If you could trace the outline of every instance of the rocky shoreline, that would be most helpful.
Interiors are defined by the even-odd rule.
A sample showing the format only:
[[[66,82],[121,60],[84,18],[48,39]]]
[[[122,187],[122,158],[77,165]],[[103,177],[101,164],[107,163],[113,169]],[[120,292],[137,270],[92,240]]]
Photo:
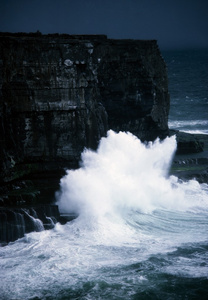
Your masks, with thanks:
[[[49,172],[38,174],[14,181],[2,187],[0,191],[0,245],[3,246],[10,242],[22,237],[27,233],[34,231],[40,231],[54,228],[55,224],[59,222],[63,224],[74,219],[76,215],[60,215],[58,207],[55,203],[55,193],[59,188],[59,183],[61,178],[65,173],[63,168],[62,172]],[[208,183],[208,135],[196,134],[193,135],[181,133],[176,131],[170,131],[170,135],[176,134],[177,140],[179,146],[174,157],[170,171],[170,175],[174,175],[183,180],[195,179],[200,183]]]
[[[168,88],[167,68],[159,49],[156,40],[117,40],[109,39],[104,35],[61,35],[57,34],[45,35],[38,33],[31,34],[21,33],[0,33],[0,139],[1,143],[0,152],[0,244],[5,244],[18,238],[31,231],[53,228],[55,222],[65,222],[74,216],[61,216],[55,203],[55,193],[59,188],[59,183],[66,169],[74,169],[78,167],[81,153],[85,147],[95,150],[101,137],[105,136],[109,129],[116,131],[129,131],[143,141],[153,141],[158,137],[163,139],[176,133],[178,147],[170,173],[186,180],[194,177],[200,182],[208,182],[208,136],[200,135],[192,135],[168,129],[168,118],[170,103]]]

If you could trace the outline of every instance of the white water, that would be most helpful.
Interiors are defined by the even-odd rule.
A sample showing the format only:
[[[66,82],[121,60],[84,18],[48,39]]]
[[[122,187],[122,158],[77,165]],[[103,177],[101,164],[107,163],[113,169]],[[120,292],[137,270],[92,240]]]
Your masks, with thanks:
[[[65,213],[75,212],[79,214],[78,218],[64,226],[57,224],[54,230],[32,233],[0,250],[0,281],[1,299],[45,299],[130,299],[136,292],[139,286],[151,285],[148,266],[150,257],[165,257],[166,264],[161,264],[159,269],[161,273],[176,274],[187,277],[208,277],[207,254],[203,252],[198,254],[192,259],[188,258],[182,254],[174,254],[179,247],[186,249],[193,247],[200,248],[207,243],[208,235],[208,189],[206,184],[200,185],[197,181],[193,180],[186,182],[179,181],[176,177],[167,175],[176,146],[175,137],[168,138],[162,142],[158,140],[147,145],[142,144],[136,137],[129,133],[109,131],[107,138],[102,138],[97,153],[86,149],[82,155],[82,160],[80,169],[73,171],[68,171],[66,176],[61,180],[60,190],[57,194],[57,200],[61,211]],[[143,262],[143,271],[137,264]],[[169,258],[169,253],[174,256]]]
[[[161,143],[158,139],[153,143],[143,144],[134,136],[130,133],[121,132],[117,134],[109,130],[107,138],[102,138],[97,153],[90,150],[85,150],[82,155],[81,169],[73,171],[68,171],[67,175],[61,180],[61,191],[57,194],[60,211],[65,212],[76,212],[81,216],[101,218],[111,215],[118,217],[130,210],[135,210],[144,213],[148,213],[157,209],[188,210],[199,205],[200,201],[203,201],[203,195],[199,199],[191,198],[185,194],[195,191],[200,192],[200,185],[194,180],[187,183],[179,183],[177,178],[173,176],[168,176],[169,169],[176,147],[175,137],[168,138]]]
[[[178,121],[180,120],[170,121],[169,119],[169,128],[193,134],[208,134],[208,121],[206,120],[194,120]]]

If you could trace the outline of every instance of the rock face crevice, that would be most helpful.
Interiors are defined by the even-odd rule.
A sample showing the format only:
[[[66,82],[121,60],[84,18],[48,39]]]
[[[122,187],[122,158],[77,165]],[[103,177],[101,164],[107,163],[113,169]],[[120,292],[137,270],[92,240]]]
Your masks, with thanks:
[[[103,35],[88,36],[17,34],[0,33],[0,137],[1,141],[0,156],[0,182],[8,182],[29,174],[59,169],[66,167],[71,168],[76,167],[84,147],[95,149],[101,137],[106,135],[107,129],[129,131],[143,140],[153,140],[158,136],[162,138],[168,135],[169,98],[166,66],[158,48],[157,42],[153,40],[148,41],[136,40],[112,40]]]

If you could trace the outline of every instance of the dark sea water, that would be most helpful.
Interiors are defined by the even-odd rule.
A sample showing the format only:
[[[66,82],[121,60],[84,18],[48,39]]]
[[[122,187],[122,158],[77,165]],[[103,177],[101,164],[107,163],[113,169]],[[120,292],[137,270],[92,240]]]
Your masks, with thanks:
[[[191,133],[201,133],[208,134],[208,49],[199,50],[167,51],[162,53],[168,67],[169,89],[171,100],[171,105],[169,119],[169,127],[172,128]]]
[[[109,130],[107,138],[102,139],[97,153],[87,150],[82,154],[82,163],[79,170],[69,172],[61,180],[60,189],[57,193],[57,202],[62,213],[77,213],[80,217],[64,225],[57,224],[54,230],[30,233],[23,238],[0,249],[0,299],[102,299],[208,299],[208,186],[193,180],[183,181],[174,176],[168,176],[172,158],[176,149],[175,137],[168,138],[161,143],[157,141],[144,146],[136,137],[129,133],[115,133]],[[207,51],[165,52],[164,57],[168,66],[171,98],[170,127],[186,131],[207,133],[207,57]]]

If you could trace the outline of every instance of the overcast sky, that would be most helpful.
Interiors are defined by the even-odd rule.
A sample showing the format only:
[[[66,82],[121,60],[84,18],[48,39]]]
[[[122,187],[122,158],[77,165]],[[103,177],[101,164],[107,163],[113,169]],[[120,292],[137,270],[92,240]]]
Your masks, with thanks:
[[[35,32],[38,30],[45,34],[50,33],[89,34],[105,34],[110,38],[157,39],[161,49],[171,48],[208,47],[208,0],[0,0],[0,31],[19,32]]]

